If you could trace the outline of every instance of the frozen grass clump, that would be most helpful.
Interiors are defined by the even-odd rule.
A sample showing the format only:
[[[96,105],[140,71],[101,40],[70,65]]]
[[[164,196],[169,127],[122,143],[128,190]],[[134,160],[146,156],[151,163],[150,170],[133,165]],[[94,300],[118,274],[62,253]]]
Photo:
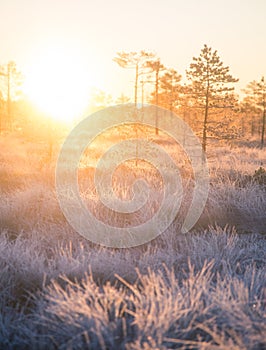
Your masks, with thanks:
[[[118,284],[113,286],[108,283],[100,287],[87,274],[80,283],[63,279],[61,283],[57,282],[52,283],[42,296],[36,300],[36,313],[27,320],[33,325],[25,329],[25,338],[31,346],[36,346],[41,349],[82,349],[86,348],[93,349],[171,349],[175,348],[220,349],[263,349],[263,335],[266,331],[265,322],[265,303],[262,286],[262,282],[265,278],[265,271],[258,271],[254,268],[248,268],[241,278],[229,274],[222,276],[215,277],[212,271],[214,262],[205,263],[203,267],[199,272],[188,260],[188,270],[181,280],[176,270],[165,267],[163,270],[154,272],[151,268],[146,275],[139,274],[138,279],[133,285],[118,277]]]
[[[5,348],[16,349],[16,344],[20,344],[20,348],[55,349],[138,349],[142,348],[153,349],[191,348],[208,349],[263,349],[266,316],[265,303],[266,259],[265,255],[266,245],[265,238],[260,235],[239,235],[227,228],[223,230],[217,227],[201,232],[184,235],[165,234],[150,245],[132,249],[119,251],[103,248],[97,249],[77,240],[71,244],[56,242],[50,250],[42,250],[43,242],[36,237],[20,238],[14,241],[5,240],[3,234],[1,244],[1,280],[5,286],[0,292],[2,304],[2,320],[3,324],[0,345]]]

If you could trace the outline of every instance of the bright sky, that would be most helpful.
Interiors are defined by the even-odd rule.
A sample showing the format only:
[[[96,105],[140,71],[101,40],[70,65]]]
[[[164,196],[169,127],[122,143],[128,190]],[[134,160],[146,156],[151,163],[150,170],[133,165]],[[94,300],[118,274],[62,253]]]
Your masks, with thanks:
[[[116,52],[122,50],[131,51],[144,49],[156,52],[165,65],[176,69],[184,76],[193,56],[198,56],[205,42],[217,50],[225,64],[231,66],[231,73],[236,77],[240,78],[239,87],[243,87],[251,80],[258,80],[262,75],[266,75],[266,0],[109,0],[0,0],[0,65],[14,59],[25,74],[29,74],[32,78],[37,70],[41,70],[47,55],[50,60],[53,51],[57,57],[55,61],[56,68],[62,62],[60,74],[78,75],[75,89],[84,91],[92,86],[100,88],[117,97],[123,92],[133,97],[134,72],[125,70],[119,67],[112,60]],[[43,72],[47,79],[47,72]]]

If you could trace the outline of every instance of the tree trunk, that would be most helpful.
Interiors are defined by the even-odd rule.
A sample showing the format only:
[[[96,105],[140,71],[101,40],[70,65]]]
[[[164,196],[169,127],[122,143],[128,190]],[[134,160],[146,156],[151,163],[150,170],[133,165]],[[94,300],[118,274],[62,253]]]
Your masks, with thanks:
[[[255,124],[254,126],[255,122],[254,119],[254,115],[252,115],[251,120],[251,135],[253,138],[255,131],[254,133],[255,129],[254,131],[255,128]]]
[[[262,125],[261,140],[261,148],[265,147],[264,146],[264,141],[265,127],[266,111],[266,106],[265,95],[264,93],[263,100],[263,112]]]
[[[173,109],[173,76],[171,79],[171,93],[170,97],[171,95],[170,99],[171,97],[170,104],[170,110],[172,113]]]
[[[7,124],[10,130],[11,130],[11,106],[10,89],[10,65],[8,64],[7,81],[7,117],[8,121],[7,119]]]
[[[138,85],[139,69],[138,62],[136,65],[135,88],[135,109],[137,108],[137,99]],[[138,126],[139,125],[135,124],[135,130],[137,143],[136,141],[136,166],[138,166],[138,159],[139,149],[138,132]],[[137,110],[135,110],[136,115],[137,118]]]
[[[156,101],[156,123],[155,121],[156,127],[156,135],[158,135],[158,130],[159,132],[158,127],[158,85],[159,81],[158,83],[159,77],[159,70],[160,68],[158,63],[158,67],[156,69],[156,80],[155,85],[156,83],[155,87]]]
[[[138,82],[138,78],[139,74],[138,70],[139,66],[138,68],[138,62],[136,65],[136,69],[135,84],[135,107],[137,107],[137,98]]]
[[[204,152],[206,152],[207,138],[207,124],[208,118],[209,100],[209,82],[208,82],[206,94],[205,112],[204,116],[203,133],[203,142],[202,147]]]

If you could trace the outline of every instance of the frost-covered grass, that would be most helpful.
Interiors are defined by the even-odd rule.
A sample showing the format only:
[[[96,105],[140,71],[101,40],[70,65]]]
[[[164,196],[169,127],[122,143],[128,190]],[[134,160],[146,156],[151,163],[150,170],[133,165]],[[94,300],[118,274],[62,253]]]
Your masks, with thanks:
[[[0,143],[0,192],[0,349],[206,349],[264,349],[266,329],[266,241],[266,188],[253,180],[255,170],[266,164],[266,150],[238,146],[234,148],[223,145],[211,148],[209,152],[211,185],[207,206],[193,232],[185,235],[180,234],[180,220],[186,208],[186,203],[172,226],[157,239],[146,245],[129,249],[110,249],[97,246],[79,236],[68,224],[59,209],[53,185],[53,165],[44,164],[43,145],[34,145],[17,138],[1,138]]]

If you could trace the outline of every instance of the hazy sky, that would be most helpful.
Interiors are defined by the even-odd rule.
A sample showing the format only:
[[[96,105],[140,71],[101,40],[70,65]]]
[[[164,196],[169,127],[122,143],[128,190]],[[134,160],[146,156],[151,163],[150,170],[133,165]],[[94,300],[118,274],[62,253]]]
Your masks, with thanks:
[[[83,63],[87,64],[90,78],[95,85],[113,94],[119,95],[124,89],[129,94],[133,89],[133,71],[126,71],[116,65],[112,60],[116,52],[120,50],[137,50],[146,49],[156,52],[166,66],[175,68],[184,76],[193,56],[198,55],[205,42],[217,50],[225,64],[231,66],[231,73],[240,79],[239,87],[243,87],[251,80],[260,78],[266,71],[266,0],[136,0],[132,1],[124,0],[96,0],[0,0],[0,63],[4,63],[11,59],[16,61],[21,68],[27,71],[40,54],[56,46],[62,47],[69,52],[74,52],[82,58]]]

